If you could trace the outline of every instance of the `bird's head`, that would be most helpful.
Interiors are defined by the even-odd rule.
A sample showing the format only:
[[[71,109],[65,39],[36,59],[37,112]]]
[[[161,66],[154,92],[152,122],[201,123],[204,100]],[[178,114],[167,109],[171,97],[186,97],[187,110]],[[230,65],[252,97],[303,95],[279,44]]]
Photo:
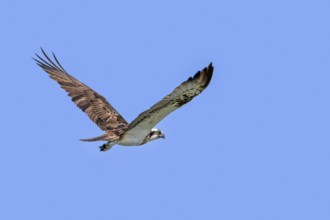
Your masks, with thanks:
[[[161,138],[165,139],[165,134],[160,130],[156,128],[152,128],[150,133],[149,136],[149,141],[155,140]]]

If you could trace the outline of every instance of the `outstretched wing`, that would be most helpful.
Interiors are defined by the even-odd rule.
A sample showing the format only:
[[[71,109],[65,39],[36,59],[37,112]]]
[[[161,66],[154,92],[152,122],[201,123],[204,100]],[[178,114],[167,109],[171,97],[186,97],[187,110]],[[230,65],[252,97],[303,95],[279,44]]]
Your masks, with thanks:
[[[67,73],[65,69],[61,65],[56,57],[53,52],[54,61],[51,60],[41,47],[41,50],[45,58],[45,59],[41,57],[37,54],[38,59],[34,59],[37,63],[44,71],[48,73],[51,78],[59,83],[61,87],[65,90],[72,99],[73,102],[83,111],[88,115],[91,120],[95,123],[103,130],[107,132],[116,131],[122,131],[121,134],[128,126],[128,124],[124,118],[109,104],[105,98],[84,84]]]
[[[173,90],[170,94],[166,96],[160,101],[154,105],[149,109],[142,113],[134,120],[130,124],[128,129],[124,134],[135,134],[143,132],[144,133],[150,132],[151,128],[152,128],[164,118],[172,112],[179,108],[190,101],[196,96],[202,92],[208,85],[211,80],[213,72],[213,67],[211,62],[208,67],[205,67],[202,71],[198,71],[194,76],[189,78],[179,86]]]

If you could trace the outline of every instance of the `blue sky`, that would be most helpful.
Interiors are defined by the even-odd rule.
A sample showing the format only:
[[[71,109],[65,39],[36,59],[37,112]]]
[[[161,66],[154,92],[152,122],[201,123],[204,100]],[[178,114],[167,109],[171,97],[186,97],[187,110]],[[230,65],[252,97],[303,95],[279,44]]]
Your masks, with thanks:
[[[145,1],[14,1],[0,2],[2,83],[0,90],[2,96],[1,121],[2,135],[0,159],[0,219],[13,219],[191,219],[261,220],[268,219],[330,219],[330,176],[329,104],[330,58],[329,1],[286,0],[268,1],[253,0],[215,1]],[[97,150],[101,142],[83,143],[77,139],[96,136],[102,133],[70,100],[64,92],[31,59],[41,46],[48,52],[54,51],[67,71],[106,97],[129,122],[175,88],[179,84],[212,61],[215,68],[213,80],[204,93],[160,123],[157,127],[166,132],[166,140],[158,140],[140,147],[127,148],[119,146],[104,154]]]

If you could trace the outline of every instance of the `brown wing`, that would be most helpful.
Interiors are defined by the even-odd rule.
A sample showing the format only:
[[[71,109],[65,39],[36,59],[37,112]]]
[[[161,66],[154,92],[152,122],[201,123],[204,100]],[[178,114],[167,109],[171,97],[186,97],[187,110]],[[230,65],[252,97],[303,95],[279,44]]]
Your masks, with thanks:
[[[37,54],[38,59],[34,59],[37,63],[44,71],[48,73],[51,78],[59,83],[64,90],[67,91],[73,102],[83,111],[88,115],[91,120],[95,123],[103,130],[107,132],[113,132],[119,135],[119,133],[124,133],[122,132],[128,128],[128,124],[124,118],[109,104],[105,98],[84,84],[67,73],[65,69],[61,65],[53,52],[55,62],[50,59],[41,47],[41,50],[45,58],[45,59],[42,58]]]
[[[166,96],[160,101],[154,105],[149,109],[142,113],[134,120],[130,124],[128,129],[125,133],[125,135],[129,133],[140,133],[135,129],[143,130],[147,132],[163,119],[165,117],[169,114],[182,106],[190,101],[196,96],[202,92],[208,85],[211,80],[213,72],[213,67],[211,62],[208,67],[205,67],[202,71],[198,71],[193,77],[191,77],[176,88],[170,94]]]

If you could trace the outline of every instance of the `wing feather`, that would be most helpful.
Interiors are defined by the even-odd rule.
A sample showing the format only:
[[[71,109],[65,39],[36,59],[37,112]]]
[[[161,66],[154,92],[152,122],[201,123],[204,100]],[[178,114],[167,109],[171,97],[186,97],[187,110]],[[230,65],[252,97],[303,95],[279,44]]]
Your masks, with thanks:
[[[130,133],[135,133],[136,128],[143,130],[147,133],[152,128],[164,118],[172,112],[179,108],[190,101],[204,90],[209,84],[211,80],[213,72],[213,67],[211,62],[208,67],[205,67],[202,71],[198,71],[193,77],[190,77],[184,82],[176,88],[169,94],[160,101],[154,105],[149,109],[140,114],[137,118],[130,123],[128,130],[125,134]]]
[[[86,113],[91,120],[95,123],[103,130],[107,132],[114,131],[118,135],[122,133],[127,129],[128,125],[126,121],[108,102],[105,98],[78,80],[72,77],[62,66],[53,52],[53,55],[55,62],[46,54],[42,48],[40,48],[45,58],[43,58],[37,54],[36,55],[38,59],[34,59],[37,63],[53,80],[57,81],[60,85],[68,94],[72,99],[72,100],[80,109]]]

